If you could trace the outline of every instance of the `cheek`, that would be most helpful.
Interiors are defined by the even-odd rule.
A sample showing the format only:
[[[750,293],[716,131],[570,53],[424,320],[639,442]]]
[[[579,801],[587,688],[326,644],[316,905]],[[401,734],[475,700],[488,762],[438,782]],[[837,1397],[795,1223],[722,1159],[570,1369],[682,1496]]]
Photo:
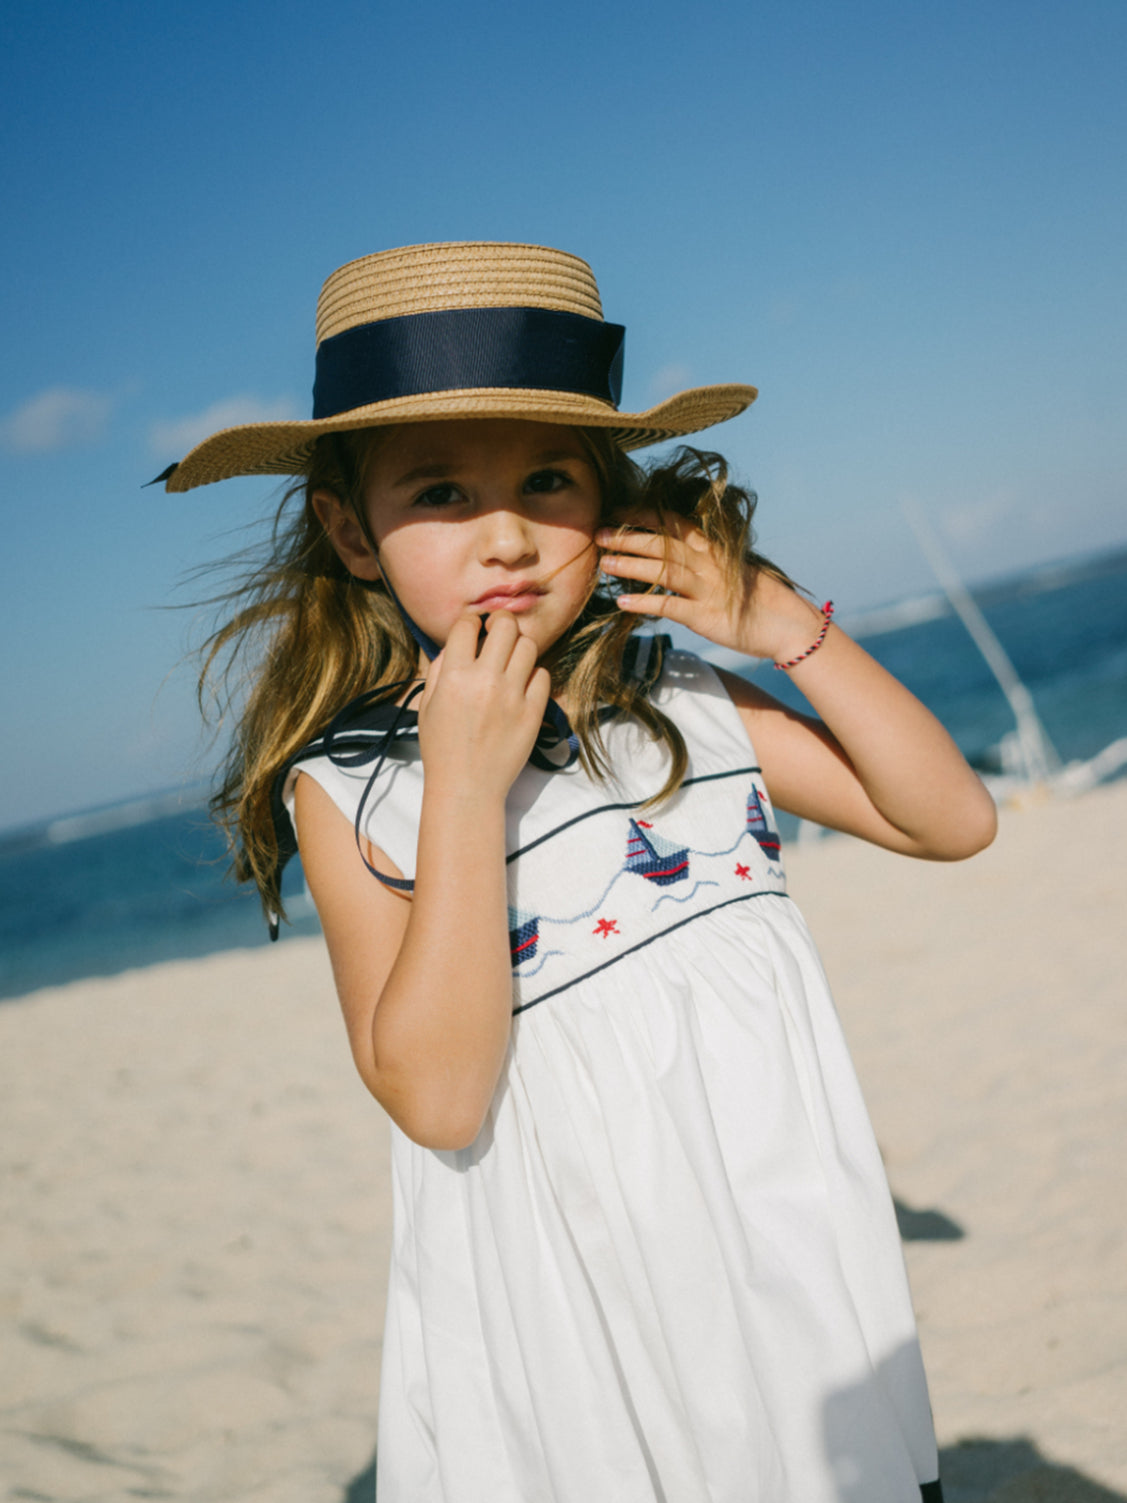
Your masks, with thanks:
[[[380,559],[400,600],[414,618],[445,612],[451,600],[457,600],[460,575],[455,552],[443,535],[404,529],[384,539],[380,548]]]
[[[599,553],[593,542],[594,524],[568,529],[561,541],[559,551],[560,567],[564,569],[580,583],[589,579],[597,570]]]

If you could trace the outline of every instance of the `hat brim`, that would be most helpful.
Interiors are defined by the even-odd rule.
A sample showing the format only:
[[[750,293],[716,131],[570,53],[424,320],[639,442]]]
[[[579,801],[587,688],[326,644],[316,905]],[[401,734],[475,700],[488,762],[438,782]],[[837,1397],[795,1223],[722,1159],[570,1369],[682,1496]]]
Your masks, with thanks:
[[[688,389],[641,413],[624,413],[595,398],[576,393],[530,389],[484,388],[445,391],[394,398],[319,420],[251,423],[222,430],[194,447],[165,480],[167,492],[184,492],[201,485],[243,475],[296,475],[304,472],[317,439],[323,434],[418,422],[483,418],[522,419],[575,427],[595,427],[609,429],[618,445],[627,450],[695,433],[737,416],[754,402],[758,389],[748,385],[728,384]]]

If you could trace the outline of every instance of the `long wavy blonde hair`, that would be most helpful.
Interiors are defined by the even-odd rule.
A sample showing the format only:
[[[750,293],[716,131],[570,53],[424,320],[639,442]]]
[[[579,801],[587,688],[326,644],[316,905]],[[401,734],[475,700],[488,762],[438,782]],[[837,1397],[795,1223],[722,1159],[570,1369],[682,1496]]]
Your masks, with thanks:
[[[322,436],[303,475],[288,488],[276,512],[265,551],[243,553],[233,561],[240,571],[236,583],[206,602],[230,613],[200,648],[199,702],[206,721],[218,727],[232,723],[229,749],[209,808],[227,836],[234,877],[256,883],[266,912],[282,914],[271,798],[272,783],[290,757],[317,736],[344,705],[363,692],[386,686],[392,699],[418,671],[418,649],[392,599],[381,586],[354,579],[344,568],[313,508],[313,493],[329,490],[366,526],[365,485],[373,456],[387,428]],[[577,430],[598,476],[602,500],[601,525],[616,525],[638,511],[692,520],[719,549],[732,593],[753,589],[755,568],[785,577],[751,548],[755,493],[730,482],[725,461],[718,454],[682,447],[668,460],[640,467],[601,430]],[[566,690],[583,766],[596,779],[605,779],[610,769],[597,711],[606,704],[639,721],[669,752],[669,776],[650,803],[658,803],[675,791],[685,776],[688,756],[679,730],[622,671],[623,650],[641,618],[616,608],[613,585],[596,586],[553,661],[553,694]]]

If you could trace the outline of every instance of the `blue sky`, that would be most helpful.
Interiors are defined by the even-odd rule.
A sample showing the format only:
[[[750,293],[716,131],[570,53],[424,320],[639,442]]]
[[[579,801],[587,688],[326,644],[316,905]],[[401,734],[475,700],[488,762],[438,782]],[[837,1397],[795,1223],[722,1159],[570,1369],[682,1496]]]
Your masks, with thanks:
[[[628,326],[625,404],[636,409],[686,384],[745,379],[761,387],[757,407],[710,438],[760,493],[760,543],[794,575],[847,612],[930,588],[929,574],[900,513],[906,498],[923,505],[969,580],[1127,541],[1127,298],[1125,294],[1127,8],[1122,0],[928,5],[876,0],[630,6],[334,3],[9,3],[0,66],[5,136],[0,460],[6,543],[0,563],[7,708],[0,827],[175,784],[206,769],[183,655],[193,636],[193,613],[166,610],[185,572],[238,546],[238,529],[269,508],[270,484],[240,480],[173,498],[140,486],[211,428],[242,419],[308,412],[316,291],[333,267],[372,250],[433,239],[513,239],[563,246],[593,263],[608,317]]]

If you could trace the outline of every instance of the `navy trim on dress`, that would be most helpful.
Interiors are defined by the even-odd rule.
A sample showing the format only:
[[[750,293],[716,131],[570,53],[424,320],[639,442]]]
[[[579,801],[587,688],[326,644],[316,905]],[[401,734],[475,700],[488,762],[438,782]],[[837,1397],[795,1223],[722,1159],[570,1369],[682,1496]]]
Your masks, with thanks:
[[[506,865],[551,839],[563,831],[588,819],[605,813],[639,808],[648,801],[643,798],[630,801],[608,803],[574,816],[515,851],[506,856]],[[739,768],[685,779],[679,786],[679,790],[696,784],[755,773],[761,774],[761,768],[755,764]]]
[[[575,985],[614,965],[627,956],[632,954],[694,921],[734,904],[765,896],[788,898],[787,892],[774,889],[761,889],[744,893],[687,916],[657,933],[624,950],[617,955],[528,1002],[521,1004],[512,1010],[514,1016],[566,991]],[[932,1498],[927,1496],[926,1503],[932,1503]],[[940,1497],[937,1503],[943,1503]]]

